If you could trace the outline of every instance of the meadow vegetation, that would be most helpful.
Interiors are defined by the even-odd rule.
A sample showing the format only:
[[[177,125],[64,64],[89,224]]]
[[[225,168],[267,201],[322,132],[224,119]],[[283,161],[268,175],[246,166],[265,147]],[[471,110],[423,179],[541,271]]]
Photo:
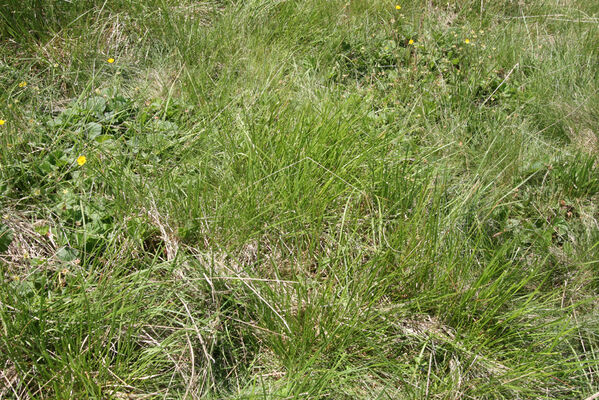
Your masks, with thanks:
[[[599,391],[599,142],[599,2],[584,0],[442,0],[392,2],[380,0],[3,0],[0,11],[0,399],[583,399]]]

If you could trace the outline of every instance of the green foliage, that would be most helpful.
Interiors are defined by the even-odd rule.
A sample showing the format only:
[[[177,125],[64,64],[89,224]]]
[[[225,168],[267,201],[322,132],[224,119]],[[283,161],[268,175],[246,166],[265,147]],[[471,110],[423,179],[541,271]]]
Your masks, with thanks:
[[[0,364],[10,385],[0,388],[1,398],[310,398],[333,399],[360,398],[584,398],[598,391],[599,346],[597,306],[599,247],[596,115],[598,82],[596,6],[588,2],[438,1],[395,4],[379,1],[93,1],[8,1],[0,5],[0,86],[0,192],[3,212],[0,230]]]
[[[0,224],[0,253],[5,252],[7,251],[13,239],[13,233],[11,229],[5,225],[4,224]]]
[[[599,192],[599,171],[597,167],[597,159],[595,155],[590,155],[580,152],[577,156],[565,161],[556,167],[556,173],[558,182],[563,188],[564,192],[577,197],[589,197],[594,195]]]

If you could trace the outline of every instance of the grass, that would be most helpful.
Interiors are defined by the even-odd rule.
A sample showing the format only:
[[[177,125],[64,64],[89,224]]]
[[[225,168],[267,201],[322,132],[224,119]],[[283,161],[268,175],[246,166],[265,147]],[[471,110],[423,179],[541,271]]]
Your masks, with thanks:
[[[309,399],[584,399],[599,391],[599,302],[598,148],[599,82],[599,6],[584,0],[402,2],[400,11],[390,1],[294,1],[89,0],[77,2],[7,0],[0,7],[0,165],[0,397],[19,399],[108,398]]]

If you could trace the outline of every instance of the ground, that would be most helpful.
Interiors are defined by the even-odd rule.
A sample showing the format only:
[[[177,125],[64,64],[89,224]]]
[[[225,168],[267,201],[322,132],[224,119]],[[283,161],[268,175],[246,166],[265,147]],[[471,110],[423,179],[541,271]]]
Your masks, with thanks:
[[[584,399],[599,391],[599,164],[599,3],[586,0],[443,0],[390,2],[381,0],[111,0],[4,0],[0,8],[0,398],[19,399],[294,399]]]

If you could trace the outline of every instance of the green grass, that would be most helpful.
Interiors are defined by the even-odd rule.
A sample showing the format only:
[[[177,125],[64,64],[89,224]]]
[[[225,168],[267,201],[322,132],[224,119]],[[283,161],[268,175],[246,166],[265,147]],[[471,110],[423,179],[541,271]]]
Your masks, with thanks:
[[[584,399],[599,391],[599,197],[598,158],[599,86],[599,6],[585,0],[402,2],[400,11],[389,1],[267,1],[117,0],[113,1],[7,0],[0,7],[0,180],[0,397],[19,399],[197,399]],[[88,161],[80,167],[75,160],[83,154]]]

